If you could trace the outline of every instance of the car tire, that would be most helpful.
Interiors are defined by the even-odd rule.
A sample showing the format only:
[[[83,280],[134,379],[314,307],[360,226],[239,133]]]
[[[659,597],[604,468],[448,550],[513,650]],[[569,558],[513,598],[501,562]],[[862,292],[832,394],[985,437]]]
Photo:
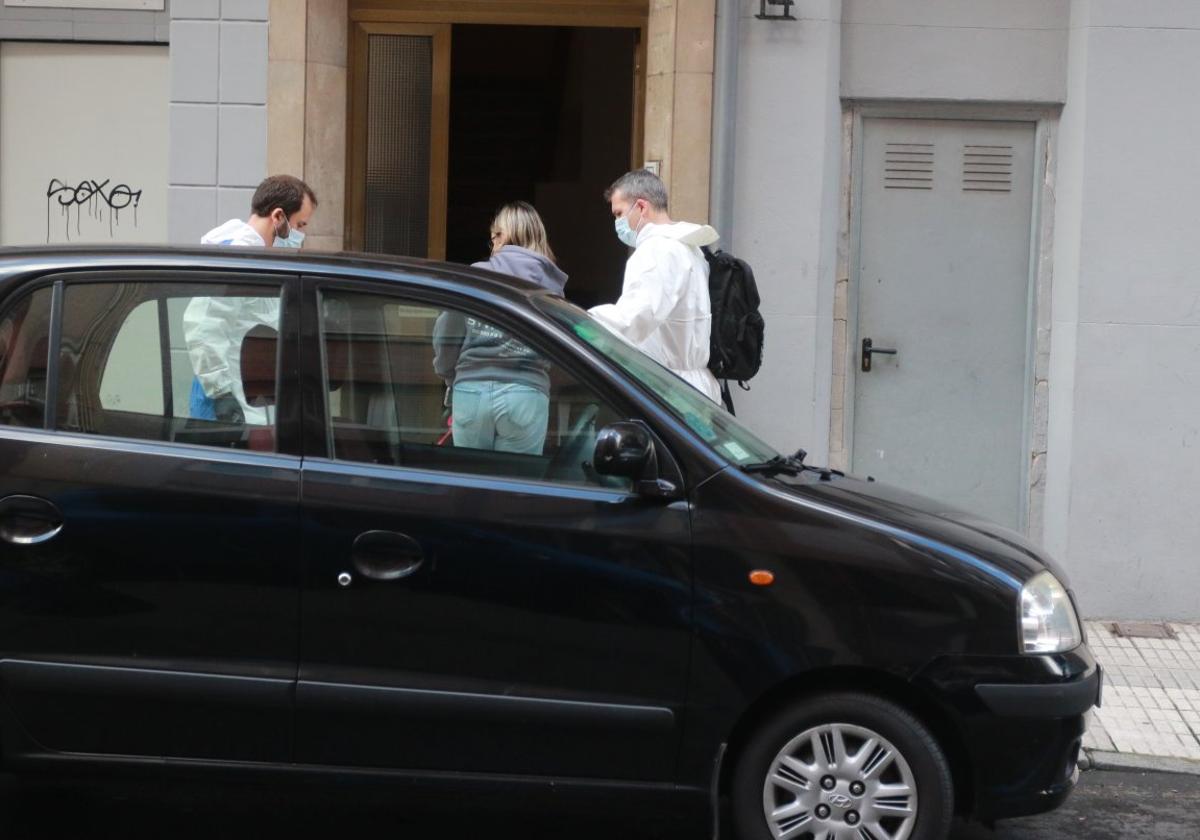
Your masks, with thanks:
[[[809,698],[790,706],[766,722],[751,737],[734,767],[731,794],[732,816],[738,840],[946,840],[954,809],[952,775],[945,755],[927,728],[907,710],[885,699],[862,693],[836,693]]]

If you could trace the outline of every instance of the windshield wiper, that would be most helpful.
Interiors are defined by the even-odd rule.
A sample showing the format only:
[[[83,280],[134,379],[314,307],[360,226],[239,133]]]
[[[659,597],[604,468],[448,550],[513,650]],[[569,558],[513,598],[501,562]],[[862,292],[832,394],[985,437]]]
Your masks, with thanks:
[[[743,471],[749,473],[762,473],[768,475],[781,472],[789,472],[796,475],[807,469],[813,469],[804,465],[803,461],[807,454],[805,450],[801,449],[791,456],[777,455],[766,461],[753,463],[740,466]]]
[[[805,464],[804,460],[807,454],[805,450],[800,449],[791,456],[777,455],[766,461],[744,465],[740,468],[747,473],[761,473],[769,476],[774,474],[783,473],[798,475],[805,471],[818,472],[822,481],[830,481],[834,475],[844,477],[844,472],[826,467],[819,467]]]

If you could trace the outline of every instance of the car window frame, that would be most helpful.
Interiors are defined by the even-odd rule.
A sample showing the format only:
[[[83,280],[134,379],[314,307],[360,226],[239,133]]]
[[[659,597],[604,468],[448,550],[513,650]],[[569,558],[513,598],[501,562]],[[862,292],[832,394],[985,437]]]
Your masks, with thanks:
[[[300,458],[302,433],[300,426],[298,367],[300,309],[301,301],[299,277],[297,272],[241,271],[199,265],[194,267],[162,266],[142,266],[126,269],[107,266],[56,271],[24,280],[4,295],[4,310],[24,295],[48,286],[52,288],[46,386],[47,400],[40,432],[67,438],[181,449],[215,454],[228,453],[251,456]],[[202,284],[270,287],[279,291],[280,304],[279,354],[277,358],[276,435],[276,452],[228,449],[200,444],[98,434],[56,428],[61,357],[62,324],[67,286],[105,283],[136,283],[169,285]],[[0,428],[34,431],[32,427],[4,427]]]
[[[20,426],[0,423],[0,430],[7,431],[17,430],[32,431],[45,431],[49,429],[48,418],[55,400],[50,397],[57,391],[57,374],[53,350],[56,342],[56,327],[60,294],[54,282],[42,276],[22,283],[4,295],[0,312],[0,319],[23,300],[32,297],[37,291],[48,288],[51,292],[49,319],[47,334],[46,387],[46,403],[43,407],[41,426]]]
[[[337,465],[447,477],[475,482],[601,493],[606,496],[624,498],[636,496],[635,488],[619,488],[506,475],[497,475],[399,465],[385,465],[335,458],[329,448],[330,428],[324,389],[324,351],[321,329],[321,292],[327,290],[395,298],[411,305],[451,309],[485,320],[517,335],[521,341],[584,386],[612,408],[620,419],[642,422],[649,429],[658,449],[660,473],[681,487],[686,487],[686,473],[672,447],[645,418],[641,406],[593,365],[594,361],[577,347],[553,334],[559,329],[531,307],[524,318],[516,305],[470,287],[447,288],[443,278],[437,278],[438,286],[425,285],[431,280],[418,274],[381,277],[349,277],[305,272],[302,279],[303,305],[301,377],[305,418],[304,456]]]

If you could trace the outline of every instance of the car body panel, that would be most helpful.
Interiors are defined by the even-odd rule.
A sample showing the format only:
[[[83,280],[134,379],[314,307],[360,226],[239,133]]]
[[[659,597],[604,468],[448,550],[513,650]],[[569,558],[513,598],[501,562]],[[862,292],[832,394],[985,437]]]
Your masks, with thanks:
[[[60,509],[65,523],[59,536],[41,545],[1,546],[0,674],[5,700],[32,737],[45,747],[65,752],[168,755],[249,760],[287,760],[290,755],[290,686],[295,678],[297,643],[299,458],[256,454],[229,455],[200,447],[156,446],[75,435],[6,430],[0,439],[0,497],[20,492],[50,501]],[[180,691],[188,676],[201,693]]]
[[[649,504],[627,493],[381,467],[313,461],[306,465],[303,494],[305,562],[300,679],[297,704],[297,759],[306,762],[664,781],[672,778],[678,738],[675,717],[685,698],[691,620],[690,525],[687,507]],[[424,560],[414,573],[396,580],[372,580],[356,572],[350,555],[356,536],[375,529],[406,535],[418,545]],[[355,581],[343,588],[335,578],[349,569]]]

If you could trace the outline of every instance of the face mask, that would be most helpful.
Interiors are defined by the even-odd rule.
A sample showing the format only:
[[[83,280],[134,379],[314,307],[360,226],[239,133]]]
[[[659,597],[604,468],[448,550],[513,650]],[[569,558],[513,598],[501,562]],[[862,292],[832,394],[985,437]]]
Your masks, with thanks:
[[[636,248],[637,242],[637,230],[630,227],[628,220],[628,211],[621,217],[615,219],[615,231],[619,240],[628,247],[632,248]],[[640,218],[638,228],[640,229],[642,222]]]
[[[297,249],[301,247],[305,237],[304,233],[297,230],[289,225],[288,227],[289,231],[287,237],[281,237],[277,229],[273,244],[276,247]]]

